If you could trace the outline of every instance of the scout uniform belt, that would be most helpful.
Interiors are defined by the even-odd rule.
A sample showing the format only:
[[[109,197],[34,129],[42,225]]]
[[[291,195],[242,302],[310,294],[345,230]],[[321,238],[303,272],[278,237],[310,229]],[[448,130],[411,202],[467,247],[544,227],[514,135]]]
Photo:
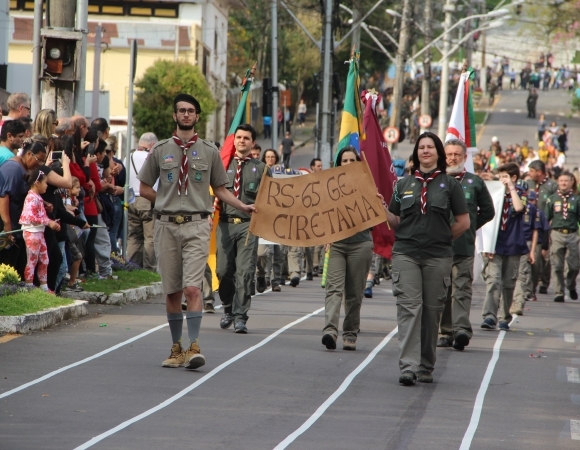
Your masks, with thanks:
[[[220,217],[220,221],[225,222],[236,224],[240,224],[246,222],[248,222],[252,219],[246,218],[248,219],[244,219],[235,217]]]
[[[552,230],[557,231],[563,234],[572,234],[576,232],[578,230],[573,229],[559,228],[555,228]]]
[[[201,214],[187,215],[174,215],[176,216],[156,214],[156,218],[164,222],[169,222],[179,224],[190,222],[194,220],[207,219],[209,215],[206,212]]]

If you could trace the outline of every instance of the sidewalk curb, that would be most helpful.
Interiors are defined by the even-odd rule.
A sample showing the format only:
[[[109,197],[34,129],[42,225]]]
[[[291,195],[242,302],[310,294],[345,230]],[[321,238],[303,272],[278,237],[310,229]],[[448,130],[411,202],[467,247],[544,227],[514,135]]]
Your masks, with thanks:
[[[87,301],[75,300],[73,304],[48,309],[48,310],[16,316],[0,316],[0,332],[25,334],[31,331],[38,331],[65,320],[82,317],[88,314]]]
[[[62,297],[72,298],[78,300],[82,300],[92,304],[120,305],[139,302],[162,293],[162,286],[161,282],[155,282],[150,285],[124,290],[108,295],[102,292],[91,292],[87,291],[79,292],[62,292]]]

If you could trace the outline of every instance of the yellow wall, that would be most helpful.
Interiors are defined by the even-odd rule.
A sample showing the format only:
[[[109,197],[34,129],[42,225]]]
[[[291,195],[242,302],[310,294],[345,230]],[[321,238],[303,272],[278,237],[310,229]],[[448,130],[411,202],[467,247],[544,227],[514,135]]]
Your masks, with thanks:
[[[127,107],[130,61],[130,48],[109,48],[104,47],[101,56],[101,76],[100,81],[102,90],[109,91],[110,113],[111,118],[126,118],[128,113]],[[174,59],[174,52],[166,50],[152,50],[140,48],[138,51],[136,79],[140,78],[148,68],[158,59]],[[10,44],[9,49],[9,63],[15,63],[32,64],[32,45]],[[86,78],[86,91],[92,90],[93,86],[94,49],[90,46],[87,51]],[[195,64],[195,52],[188,50],[179,52],[179,58]]]

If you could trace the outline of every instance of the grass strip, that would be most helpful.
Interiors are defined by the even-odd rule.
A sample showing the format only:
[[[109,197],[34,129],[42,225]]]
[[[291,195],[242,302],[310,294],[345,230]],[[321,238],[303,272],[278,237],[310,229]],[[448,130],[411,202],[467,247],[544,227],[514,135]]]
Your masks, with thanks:
[[[149,285],[152,283],[161,281],[160,275],[158,273],[141,269],[143,270],[125,271],[116,271],[112,273],[119,278],[117,279],[105,279],[101,280],[97,278],[87,278],[81,285],[85,291],[94,292],[103,292],[107,295],[118,292],[122,290],[134,288]]]
[[[16,316],[28,313],[35,313],[49,308],[73,304],[74,300],[53,295],[45,292],[40,289],[33,289],[27,292],[22,292],[0,297],[0,316]]]

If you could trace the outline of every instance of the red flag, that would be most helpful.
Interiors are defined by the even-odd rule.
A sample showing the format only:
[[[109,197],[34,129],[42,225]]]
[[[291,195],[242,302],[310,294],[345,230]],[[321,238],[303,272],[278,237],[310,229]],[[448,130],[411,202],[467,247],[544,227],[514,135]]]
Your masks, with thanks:
[[[387,144],[383,136],[376,113],[377,94],[365,92],[362,95],[362,101],[365,105],[365,110],[363,118],[363,128],[365,131],[366,139],[361,141],[361,149],[370,167],[374,180],[379,192],[384,198],[387,203],[389,203],[393,194],[395,185],[398,179],[394,168]],[[372,233],[374,248],[374,252],[382,256],[390,259],[392,255],[392,249],[394,242],[394,232],[385,223],[374,227]]]

